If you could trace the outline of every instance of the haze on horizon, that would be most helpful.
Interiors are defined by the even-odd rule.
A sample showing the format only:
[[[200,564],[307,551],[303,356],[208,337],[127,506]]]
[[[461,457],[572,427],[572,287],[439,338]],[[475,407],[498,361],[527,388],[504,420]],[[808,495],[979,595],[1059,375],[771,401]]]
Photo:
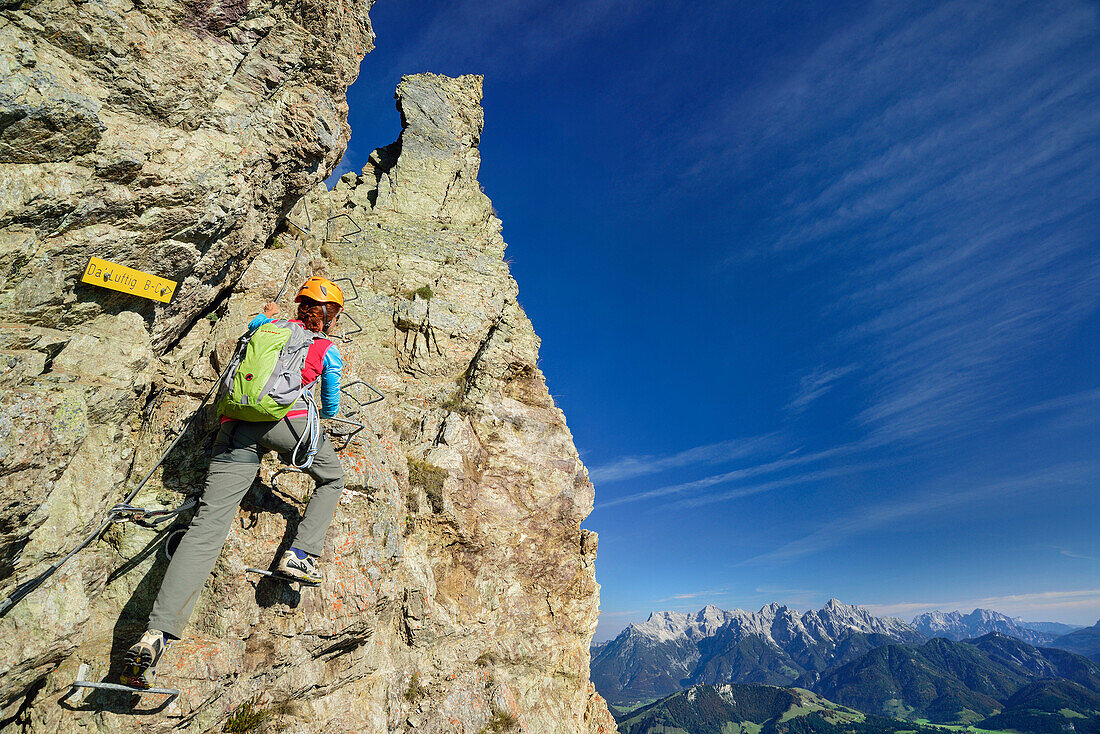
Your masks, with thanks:
[[[804,610],[834,598],[907,620],[922,611],[988,608],[1023,619],[1091,625],[1100,617],[1100,174],[1100,6],[1086,0],[1041,3],[946,0],[915,7],[890,2],[770,3],[762,7],[713,1],[681,8],[651,1],[398,3],[382,1],[371,10],[378,41],[349,96],[353,139],[337,175],[362,168],[371,149],[393,142],[400,129],[390,92],[405,73],[486,74],[481,180],[500,214],[522,302],[543,341],[541,365],[596,484],[597,506],[585,525],[601,534],[596,574],[602,585],[600,640],[657,610],[695,611],[707,603],[753,611],[774,600]]]

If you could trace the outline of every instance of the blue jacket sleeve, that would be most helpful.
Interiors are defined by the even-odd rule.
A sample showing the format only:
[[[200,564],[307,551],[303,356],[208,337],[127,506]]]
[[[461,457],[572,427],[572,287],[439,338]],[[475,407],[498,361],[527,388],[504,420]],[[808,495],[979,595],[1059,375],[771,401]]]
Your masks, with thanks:
[[[274,319],[268,317],[263,314],[259,314],[251,320],[247,327],[250,332],[254,331],[264,324],[274,321]]]
[[[343,360],[334,344],[325,351],[322,363],[321,384],[321,404],[320,415],[324,418],[333,418],[339,413],[340,405],[340,395]]]

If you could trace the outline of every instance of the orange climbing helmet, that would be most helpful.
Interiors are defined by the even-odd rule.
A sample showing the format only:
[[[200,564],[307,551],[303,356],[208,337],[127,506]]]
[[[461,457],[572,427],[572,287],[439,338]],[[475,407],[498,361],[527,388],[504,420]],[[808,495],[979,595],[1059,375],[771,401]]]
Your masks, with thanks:
[[[318,303],[334,303],[342,309],[344,304],[344,297],[341,289],[333,281],[317,276],[312,276],[301,287],[295,299],[295,303],[301,303],[304,297]]]

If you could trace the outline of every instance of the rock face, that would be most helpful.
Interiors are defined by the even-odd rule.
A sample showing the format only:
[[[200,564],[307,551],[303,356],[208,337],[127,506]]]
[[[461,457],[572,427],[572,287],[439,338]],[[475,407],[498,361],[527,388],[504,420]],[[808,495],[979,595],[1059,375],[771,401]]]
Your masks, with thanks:
[[[132,297],[108,297],[78,283],[90,255],[111,259],[181,282],[171,305],[142,309],[158,350],[172,344],[247,266],[287,209],[336,165],[350,136],[345,93],[374,40],[368,18],[369,0],[307,0],[298,4],[263,0],[160,0],[152,3],[123,0],[5,0],[0,25],[0,263],[5,277],[0,293],[0,307],[23,323],[52,327],[77,327],[105,314],[134,308]]]
[[[301,590],[244,573],[245,566],[267,567],[292,536],[313,484],[267,458],[183,639],[168,650],[155,683],[183,691],[176,700],[95,690],[84,698],[65,695],[84,664],[86,680],[115,680],[124,650],[139,635],[164,571],[168,532],[119,523],[0,619],[0,728],[16,731],[221,731],[226,724],[292,732],[478,731],[613,732],[615,724],[590,683],[588,647],[597,618],[596,536],[579,526],[592,508],[593,488],[537,364],[539,341],[516,300],[517,288],[503,260],[501,225],[477,183],[481,78],[422,75],[403,79],[397,97],[405,129],[399,141],[375,152],[363,176],[346,175],[331,193],[316,183],[334,166],[347,140],[344,93],[371,41],[366,5],[329,0],[286,5],[233,3],[9,3],[3,17],[0,95],[0,247],[6,271],[0,330],[0,561],[3,595],[75,546],[156,462],[226,363],[247,320],[289,284],[279,303],[290,314],[294,287],[311,273],[348,279],[344,382],[366,380],[388,396],[382,403],[352,410],[365,430],[337,439],[348,484],[326,543],[323,586]],[[200,490],[216,418],[207,406],[134,503],[169,509]],[[91,254],[181,281],[167,307],[77,283]],[[292,224],[270,237],[286,212]]]
[[[132,473],[158,449],[178,417],[143,413],[164,402],[172,372],[158,359],[226,290],[270,238],[284,211],[327,174],[347,145],[346,90],[373,40],[365,3],[334,0],[301,3],[96,0],[92,2],[14,0],[0,3],[0,379],[4,386],[0,402],[0,593],[41,570],[102,521]],[[97,614],[110,614],[107,586],[119,565],[105,544],[72,560],[42,591],[1,620],[0,729],[42,684],[44,673],[68,658],[93,630]],[[78,282],[92,254],[180,281],[172,303],[166,306]],[[170,465],[180,477],[188,462],[186,443]]]

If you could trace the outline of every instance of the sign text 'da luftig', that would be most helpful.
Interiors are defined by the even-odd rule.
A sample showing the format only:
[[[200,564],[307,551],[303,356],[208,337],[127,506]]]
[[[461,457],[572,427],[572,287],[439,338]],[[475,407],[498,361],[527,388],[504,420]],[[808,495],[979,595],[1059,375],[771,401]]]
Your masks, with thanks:
[[[83,282],[167,303],[172,299],[177,283],[173,281],[96,257],[91,257],[82,278]]]

